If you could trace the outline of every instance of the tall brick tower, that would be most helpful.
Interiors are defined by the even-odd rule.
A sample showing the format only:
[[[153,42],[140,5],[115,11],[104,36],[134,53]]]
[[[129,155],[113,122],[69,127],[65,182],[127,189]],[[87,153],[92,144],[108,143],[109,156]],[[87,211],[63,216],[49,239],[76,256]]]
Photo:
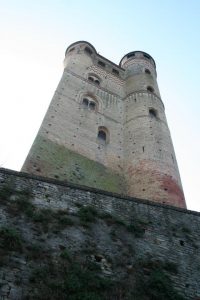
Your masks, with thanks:
[[[69,46],[66,50],[64,64],[64,72],[41,126],[21,171],[76,183],[140,198],[181,207],[186,207],[177,164],[163,105],[156,80],[156,65],[151,56],[144,52],[140,51],[131,52],[124,56],[118,66],[104,57],[100,56],[92,45],[84,41],[79,41]]]

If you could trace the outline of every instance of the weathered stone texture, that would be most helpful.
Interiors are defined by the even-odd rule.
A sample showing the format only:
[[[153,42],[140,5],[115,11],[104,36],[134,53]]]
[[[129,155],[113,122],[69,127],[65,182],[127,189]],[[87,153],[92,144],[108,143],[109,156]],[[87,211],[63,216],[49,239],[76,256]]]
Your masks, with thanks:
[[[20,235],[26,246],[22,246],[27,252],[13,250],[1,258],[0,281],[0,294],[2,299],[27,299],[25,296],[34,294],[30,282],[31,273],[34,268],[42,265],[42,257],[33,262],[27,254],[28,248],[37,243],[43,250],[51,252],[55,261],[60,257],[61,249],[66,249],[82,259],[86,259],[86,252],[82,251],[86,246],[90,248],[90,256],[91,260],[97,254],[103,257],[101,264],[102,273],[122,280],[130,271],[138,260],[143,261],[150,259],[157,261],[172,263],[177,266],[177,272],[170,274],[174,288],[186,299],[197,300],[200,296],[200,258],[199,254],[200,244],[200,214],[192,211],[154,203],[149,201],[127,197],[123,197],[119,195],[98,190],[65,183],[3,169],[0,170],[0,191],[5,187],[12,187],[15,191],[6,200],[0,193],[0,229],[5,226],[14,228]],[[108,213],[118,220],[122,220],[127,224],[142,226],[142,235],[135,235],[122,226],[114,231],[112,225],[106,225],[102,219],[97,220],[89,230],[78,223],[73,226],[69,226],[59,231],[52,225],[49,230],[39,232],[38,225],[39,220],[35,218],[35,223],[27,216],[31,213],[24,214],[25,202],[21,208],[21,212],[16,213],[16,207],[17,195],[27,190],[31,191],[31,203],[38,209],[48,209],[61,215],[67,211],[69,217],[77,219],[77,213],[80,206],[95,207],[99,214]],[[115,263],[121,261],[121,265]],[[110,263],[106,262],[109,257]]]
[[[154,60],[144,52],[138,51],[125,55],[118,66],[97,53],[93,46],[86,42],[76,42],[67,49],[64,62],[64,72],[34,143],[24,164],[22,171],[49,177],[54,177],[69,181],[110,191],[117,192],[118,178],[120,178],[120,188],[124,194],[147,199],[159,202],[163,201],[176,206],[185,207],[185,202],[174,151],[156,78],[156,68]],[[113,185],[103,185],[101,173],[96,172],[94,177],[95,183],[91,181],[87,173],[92,171],[88,164],[96,169],[106,169],[108,174],[113,174]],[[70,167],[70,163],[63,159],[61,169],[55,162],[61,162],[60,154],[65,147],[67,156],[82,156],[82,161],[92,161],[86,165],[77,163],[76,167]],[[98,139],[98,129],[102,126],[107,129],[109,138],[105,144]],[[92,110],[84,106],[83,97],[89,97],[95,102],[96,108]],[[85,178],[73,177],[77,166]],[[97,79],[98,84],[90,80],[91,75]],[[152,109],[154,114],[149,113]]]

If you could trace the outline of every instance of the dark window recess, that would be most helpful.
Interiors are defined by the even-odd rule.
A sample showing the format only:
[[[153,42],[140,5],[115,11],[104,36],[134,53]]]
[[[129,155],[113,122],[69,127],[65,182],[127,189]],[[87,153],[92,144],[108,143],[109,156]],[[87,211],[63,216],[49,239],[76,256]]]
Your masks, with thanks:
[[[144,146],[142,148],[144,153]]]
[[[96,105],[95,102],[91,102],[89,103],[89,107],[91,110],[95,110]]]
[[[149,54],[144,53],[143,56],[148,59],[152,58],[148,55]]]
[[[117,75],[119,75],[119,71],[115,69],[112,69],[112,72]]]
[[[100,85],[100,84],[99,80],[95,80],[94,83],[98,85]]]
[[[151,108],[150,110],[149,108],[149,115],[154,118],[157,118],[157,114],[156,110]]]
[[[74,47],[70,49],[69,52],[72,52],[75,48]]]
[[[99,130],[98,135],[98,139],[102,141],[106,141],[106,135],[105,131],[101,130]]]
[[[87,98],[84,98],[83,101],[83,105],[86,107],[88,107],[88,104],[89,102]]]
[[[129,53],[127,56],[127,58],[134,57],[135,55],[135,53]]]
[[[149,86],[147,88],[148,91],[153,93],[154,91],[153,87]]]
[[[105,67],[105,63],[101,61],[98,61],[98,64],[103,67]]]
[[[94,81],[93,77],[88,77],[88,80],[92,82]]]
[[[149,69],[145,69],[145,73],[147,74],[151,74],[150,70]]]
[[[89,47],[85,47],[85,52],[90,55],[93,53],[91,49]]]

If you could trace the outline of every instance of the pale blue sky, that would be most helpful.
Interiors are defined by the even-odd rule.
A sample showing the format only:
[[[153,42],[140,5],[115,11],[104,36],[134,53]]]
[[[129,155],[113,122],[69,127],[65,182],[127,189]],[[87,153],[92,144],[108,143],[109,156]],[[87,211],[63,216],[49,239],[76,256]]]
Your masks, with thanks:
[[[154,0],[132,1],[104,1],[85,1],[81,0],[75,1],[35,1],[8,1],[0,1],[0,34],[1,38],[0,57],[0,67],[1,96],[0,100],[1,112],[0,125],[1,130],[0,151],[0,165],[9,168],[19,170],[26,156],[31,145],[62,74],[62,65],[65,49],[72,43],[79,40],[85,40],[91,43],[100,54],[118,64],[121,58],[128,52],[135,50],[142,50],[152,55],[157,64],[158,82],[163,101],[166,108],[166,113],[174,144],[188,207],[188,208],[200,211],[199,183],[200,143],[199,135],[200,123],[200,101],[198,92],[199,82],[200,50],[200,0],[171,0],[160,1]]]

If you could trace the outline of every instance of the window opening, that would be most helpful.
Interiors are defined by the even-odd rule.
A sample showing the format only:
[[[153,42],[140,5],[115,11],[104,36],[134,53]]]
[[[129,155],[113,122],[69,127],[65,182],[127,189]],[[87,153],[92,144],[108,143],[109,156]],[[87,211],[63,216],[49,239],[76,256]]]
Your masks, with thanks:
[[[93,75],[89,75],[88,78],[89,81],[95,83],[96,85],[100,85],[100,81],[97,76]]]
[[[103,67],[105,67],[105,63],[101,61],[98,61],[98,64]]]
[[[150,110],[149,108],[149,113],[150,117],[155,118],[157,118],[157,113],[155,109],[151,108]]]
[[[117,75],[119,75],[119,71],[115,69],[112,69],[112,72]]]
[[[87,98],[84,98],[83,101],[83,105],[86,107],[88,107],[89,102]]]
[[[97,103],[92,99],[91,100],[89,96],[88,98],[83,98],[82,103],[83,107],[86,109],[95,111],[97,107]]]
[[[151,74],[150,70],[149,69],[145,69],[145,73],[147,74]]]
[[[99,79],[98,81],[97,78],[94,82],[95,84],[100,85]]]
[[[90,76],[88,78],[89,81],[93,82],[94,80],[94,78]]]
[[[90,55],[93,53],[91,49],[89,47],[85,47],[85,52],[89,54]]]
[[[153,87],[149,86],[148,85],[147,90],[150,92],[154,92],[154,91]]]
[[[106,134],[103,130],[99,130],[98,134],[98,138],[99,140],[106,141]]]
[[[95,110],[96,105],[95,102],[89,102],[89,107],[91,110]]]
[[[148,59],[152,58],[148,55],[149,54],[144,53],[143,52],[143,56]]]
[[[109,139],[109,133],[107,129],[108,128],[106,128],[102,126],[101,125],[98,129],[98,133],[97,137],[99,142],[103,144],[104,144],[108,143]]]
[[[127,56],[127,58],[134,57],[135,55],[135,53],[129,53]]]

